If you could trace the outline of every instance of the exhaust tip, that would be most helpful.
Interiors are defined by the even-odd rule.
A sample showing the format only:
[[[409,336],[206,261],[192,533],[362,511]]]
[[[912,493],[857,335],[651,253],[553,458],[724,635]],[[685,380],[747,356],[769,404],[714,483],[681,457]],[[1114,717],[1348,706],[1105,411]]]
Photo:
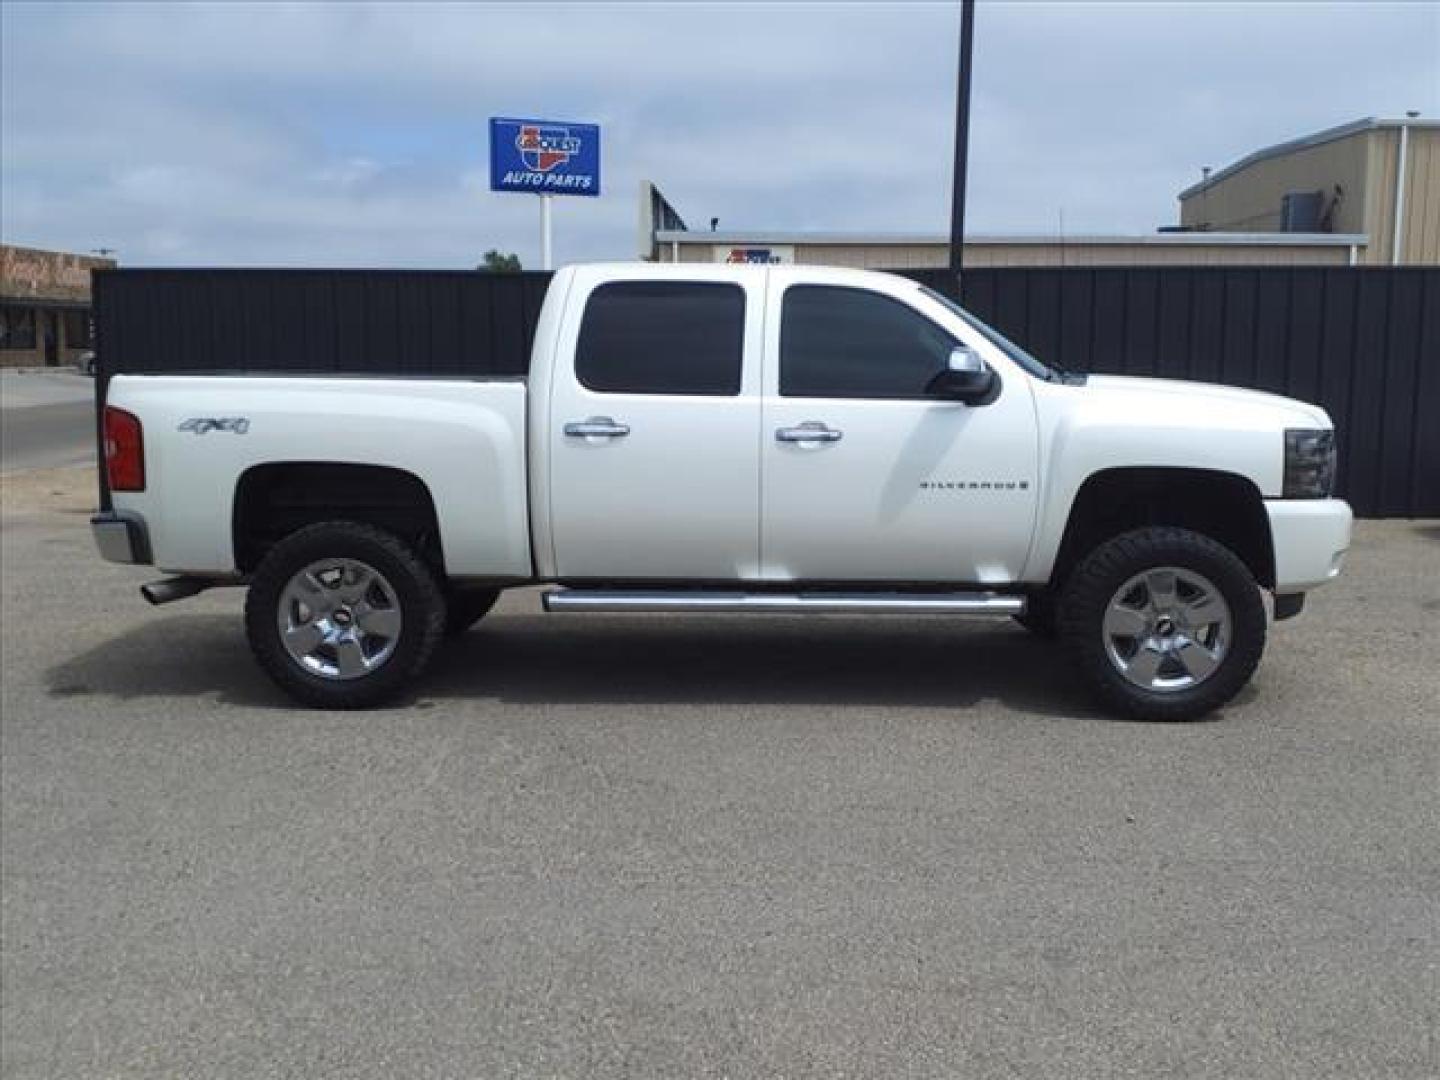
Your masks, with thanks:
[[[139,586],[142,597],[149,603],[157,606],[193,596],[212,587],[213,583],[207,579],[181,576],[152,582]]]

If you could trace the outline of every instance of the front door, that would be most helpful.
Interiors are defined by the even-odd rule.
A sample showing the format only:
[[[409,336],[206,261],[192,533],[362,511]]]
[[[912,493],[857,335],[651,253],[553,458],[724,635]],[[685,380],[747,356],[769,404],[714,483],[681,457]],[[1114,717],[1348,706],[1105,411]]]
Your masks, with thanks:
[[[571,290],[582,302],[571,304],[551,388],[548,439],[551,525],[556,576],[565,579],[722,581],[757,577],[759,537],[759,363],[765,275],[719,267],[696,267],[692,278],[617,277],[578,269]]]
[[[768,332],[762,448],[762,565],[767,579],[817,582],[1002,583],[1018,580],[1026,558],[1036,509],[1037,429],[1030,385],[992,343],[910,283],[897,280],[890,291],[787,281],[786,271],[771,270],[769,303],[780,319]],[[925,388],[961,342],[978,352],[1001,378],[998,395],[981,406],[928,398]]]

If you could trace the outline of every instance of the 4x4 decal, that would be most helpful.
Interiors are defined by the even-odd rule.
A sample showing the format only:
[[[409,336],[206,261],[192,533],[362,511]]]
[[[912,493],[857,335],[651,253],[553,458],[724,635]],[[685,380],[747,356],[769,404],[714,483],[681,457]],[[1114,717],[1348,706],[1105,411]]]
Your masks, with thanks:
[[[243,435],[248,432],[250,424],[249,418],[244,417],[229,417],[225,418],[191,418],[183,421],[176,430],[184,432],[192,432],[198,435],[203,435],[210,431],[220,431]]]

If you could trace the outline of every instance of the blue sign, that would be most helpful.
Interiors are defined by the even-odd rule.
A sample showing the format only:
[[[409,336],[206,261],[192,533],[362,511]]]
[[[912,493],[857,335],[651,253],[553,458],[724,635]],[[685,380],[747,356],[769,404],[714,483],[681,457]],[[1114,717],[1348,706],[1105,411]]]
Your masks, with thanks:
[[[490,188],[496,191],[516,191],[540,194],[596,196],[600,195],[600,133],[598,125],[539,120],[491,118],[489,122],[491,179]]]

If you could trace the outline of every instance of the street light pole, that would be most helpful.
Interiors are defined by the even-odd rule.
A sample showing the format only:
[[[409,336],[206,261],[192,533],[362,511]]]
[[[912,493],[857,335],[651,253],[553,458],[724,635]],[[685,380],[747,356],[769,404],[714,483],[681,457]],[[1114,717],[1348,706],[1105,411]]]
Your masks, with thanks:
[[[956,109],[951,225],[949,251],[949,269],[956,275],[957,281],[962,269],[970,106],[973,44],[974,0],[961,0],[961,20]]]

